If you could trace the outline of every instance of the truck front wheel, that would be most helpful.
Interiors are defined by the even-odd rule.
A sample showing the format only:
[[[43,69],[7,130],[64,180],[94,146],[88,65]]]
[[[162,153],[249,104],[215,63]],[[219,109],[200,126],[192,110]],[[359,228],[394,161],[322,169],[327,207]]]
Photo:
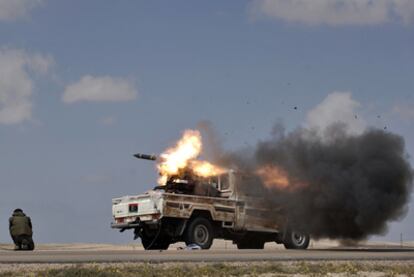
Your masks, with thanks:
[[[186,245],[195,244],[199,245],[203,249],[208,249],[211,247],[214,237],[214,232],[213,227],[210,221],[203,217],[196,217],[190,221],[186,229],[184,238]]]
[[[307,249],[310,241],[310,237],[308,234],[304,234],[293,230],[289,228],[285,234],[283,243],[286,249]]]

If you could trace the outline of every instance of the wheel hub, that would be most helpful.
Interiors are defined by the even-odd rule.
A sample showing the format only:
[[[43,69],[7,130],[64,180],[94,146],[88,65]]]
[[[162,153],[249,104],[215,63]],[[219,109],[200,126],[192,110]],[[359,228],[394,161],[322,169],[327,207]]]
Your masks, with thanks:
[[[299,246],[303,244],[304,244],[305,240],[305,236],[303,234],[296,232],[292,232],[292,240],[295,244]]]
[[[208,231],[207,227],[202,225],[197,225],[199,226],[196,226],[194,231],[195,237],[195,242],[200,245],[206,244],[209,238]]]

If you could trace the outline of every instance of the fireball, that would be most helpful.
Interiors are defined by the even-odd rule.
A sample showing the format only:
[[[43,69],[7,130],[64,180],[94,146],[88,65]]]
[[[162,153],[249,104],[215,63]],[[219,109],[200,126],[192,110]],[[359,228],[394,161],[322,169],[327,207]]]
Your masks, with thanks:
[[[161,154],[161,158],[157,166],[160,176],[157,182],[161,185],[165,185],[170,176],[178,175],[184,171],[187,170],[196,176],[203,177],[215,176],[224,173],[224,169],[206,161],[196,160],[202,151],[202,138],[201,133],[197,130],[185,130],[181,138],[174,147],[168,148],[165,152]]]
[[[201,161],[195,160],[191,162],[190,166],[194,174],[198,176],[203,177],[216,176],[224,173],[225,169],[222,168],[212,164],[206,161]]]

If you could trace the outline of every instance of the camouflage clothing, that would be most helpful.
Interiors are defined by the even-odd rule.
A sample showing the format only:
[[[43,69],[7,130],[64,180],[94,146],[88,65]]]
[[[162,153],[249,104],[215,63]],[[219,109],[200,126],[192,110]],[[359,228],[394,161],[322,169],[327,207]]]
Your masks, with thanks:
[[[30,217],[26,216],[20,209],[16,209],[13,213],[12,217],[10,217],[9,222],[9,230],[13,240],[16,246],[15,250],[23,249],[30,250],[34,250],[34,244],[32,238],[32,225]]]
[[[30,217],[28,217],[21,211],[15,211],[12,216],[9,220],[9,228],[11,236],[15,236],[24,235],[32,236],[32,226]]]

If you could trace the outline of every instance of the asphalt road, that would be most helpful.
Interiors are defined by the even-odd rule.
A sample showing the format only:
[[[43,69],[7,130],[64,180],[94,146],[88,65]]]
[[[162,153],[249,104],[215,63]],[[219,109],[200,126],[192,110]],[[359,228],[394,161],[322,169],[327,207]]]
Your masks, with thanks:
[[[5,250],[0,250],[0,263],[74,263],[97,262],[202,262],[221,262],[244,261],[277,261],[304,260],[308,261],[349,260],[414,260],[414,248],[383,248],[363,249],[341,248],[335,248],[333,249],[288,250],[282,249],[248,250],[170,250],[164,251],[124,250],[50,250],[36,250],[32,252]]]

